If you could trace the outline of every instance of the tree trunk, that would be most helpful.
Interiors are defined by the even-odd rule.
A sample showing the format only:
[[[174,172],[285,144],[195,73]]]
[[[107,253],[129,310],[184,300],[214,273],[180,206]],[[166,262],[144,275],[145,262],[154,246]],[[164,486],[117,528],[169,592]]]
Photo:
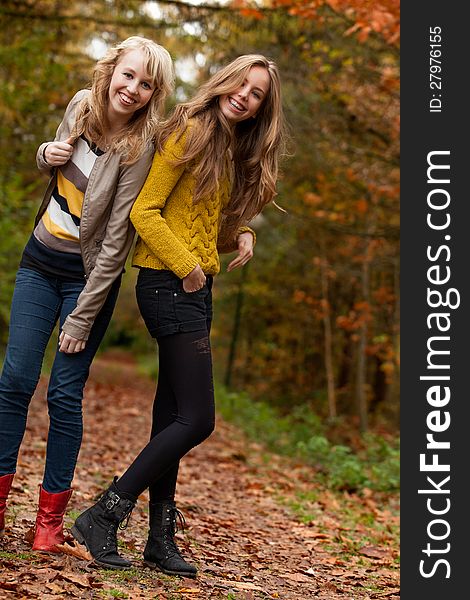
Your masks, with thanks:
[[[327,382],[327,391],[329,418],[333,419],[337,416],[336,397],[333,360],[332,345],[332,336],[331,315],[329,299],[328,276],[328,267],[327,260],[323,253],[323,247],[320,264],[321,282],[323,309],[324,341],[324,348],[325,366]]]
[[[367,316],[363,319],[359,332],[358,353],[358,358],[356,380],[356,403],[361,433],[367,432],[368,427],[368,415],[366,389],[366,376],[367,368],[366,351],[368,328],[368,321]],[[370,276],[369,241],[368,238],[365,243],[365,247],[364,258],[361,271],[361,282],[363,302],[370,306],[369,284]]]

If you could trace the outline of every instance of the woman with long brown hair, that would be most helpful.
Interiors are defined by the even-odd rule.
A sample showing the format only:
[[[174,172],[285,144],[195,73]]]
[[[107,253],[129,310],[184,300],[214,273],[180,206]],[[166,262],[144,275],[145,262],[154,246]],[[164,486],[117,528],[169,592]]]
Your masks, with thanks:
[[[120,478],[116,478],[97,503],[79,516],[71,530],[75,538],[86,545],[96,563],[107,567],[122,568],[131,565],[117,553],[117,528],[129,515],[141,493],[149,487],[150,530],[143,557],[147,565],[173,575],[196,576],[196,568],[183,559],[174,538],[178,510],[174,501],[179,461],[187,452],[207,438],[213,430],[215,421],[211,352],[209,337],[212,315],[211,291],[213,278],[220,270],[219,252],[239,251],[228,267],[229,271],[247,263],[252,258],[255,235],[247,224],[275,197],[279,158],[283,149],[284,131],[279,74],[275,63],[260,55],[246,55],[238,58],[217,73],[199,90],[191,101],[179,105],[157,133],[157,149],[149,175],[131,211],[131,219],[139,235],[132,264],[140,269],[136,289],[139,307],[149,332],[157,341],[159,349],[159,376],[153,411],[151,440]]]

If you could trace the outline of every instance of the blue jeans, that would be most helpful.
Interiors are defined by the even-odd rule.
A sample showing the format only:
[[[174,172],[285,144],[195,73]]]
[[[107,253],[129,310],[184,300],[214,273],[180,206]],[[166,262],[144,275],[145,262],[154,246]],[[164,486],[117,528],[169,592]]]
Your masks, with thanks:
[[[15,473],[19,450],[25,431],[29,405],[40,377],[43,359],[46,347],[58,320],[61,328],[67,316],[74,309],[85,282],[68,282],[21,267],[18,272],[12,301],[8,344],[0,382],[0,475]],[[120,283],[119,277],[109,292],[106,302],[96,318],[84,350],[76,354],[65,354],[57,349],[48,385],[47,398],[49,417],[49,427],[43,488],[50,493],[59,493],[70,488],[81,443],[83,430],[82,407],[83,390],[89,373],[89,368],[110,321],[118,295]]]

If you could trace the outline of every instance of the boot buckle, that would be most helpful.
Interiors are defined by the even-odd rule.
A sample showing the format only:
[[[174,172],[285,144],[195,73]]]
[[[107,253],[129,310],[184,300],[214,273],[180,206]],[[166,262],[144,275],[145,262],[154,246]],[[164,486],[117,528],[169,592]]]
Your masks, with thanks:
[[[108,491],[107,498],[105,504],[106,509],[109,511],[113,510],[113,509],[120,501],[120,497],[116,493],[112,491]]]

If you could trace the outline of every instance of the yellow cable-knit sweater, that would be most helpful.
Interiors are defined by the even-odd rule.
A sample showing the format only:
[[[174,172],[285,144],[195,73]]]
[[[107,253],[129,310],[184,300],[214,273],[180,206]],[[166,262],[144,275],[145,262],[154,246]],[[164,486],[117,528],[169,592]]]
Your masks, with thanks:
[[[162,152],[155,154],[147,179],[132,208],[130,217],[139,237],[138,238],[132,260],[132,266],[172,271],[180,278],[186,277],[199,263],[205,274],[216,275],[221,268],[217,249],[217,242],[222,210],[229,200],[230,184],[228,177],[221,181],[217,193],[211,198],[194,204],[195,179],[184,165],[174,165],[175,157],[182,156],[186,137],[184,133],[177,142],[175,133],[167,141]],[[254,232],[248,227],[241,227],[239,232],[249,231],[255,236]]]

